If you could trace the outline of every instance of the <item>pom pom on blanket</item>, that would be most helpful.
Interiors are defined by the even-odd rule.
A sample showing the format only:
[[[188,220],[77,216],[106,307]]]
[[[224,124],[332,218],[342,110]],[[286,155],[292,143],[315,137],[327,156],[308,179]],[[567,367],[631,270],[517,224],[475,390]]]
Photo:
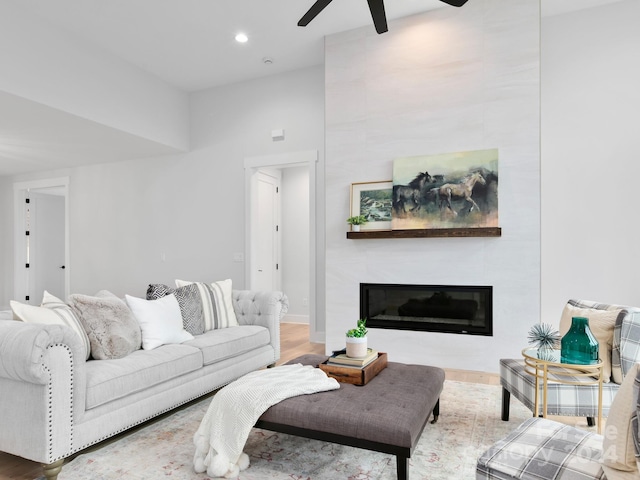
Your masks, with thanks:
[[[212,477],[219,477],[232,478],[233,476],[237,477],[239,470],[238,466],[228,461],[228,458],[221,454],[216,455],[214,454],[211,459],[211,461],[207,469],[207,474]]]
[[[249,466],[250,462],[249,458],[247,454],[243,452],[240,457],[237,463],[238,466],[241,472],[244,470]]]

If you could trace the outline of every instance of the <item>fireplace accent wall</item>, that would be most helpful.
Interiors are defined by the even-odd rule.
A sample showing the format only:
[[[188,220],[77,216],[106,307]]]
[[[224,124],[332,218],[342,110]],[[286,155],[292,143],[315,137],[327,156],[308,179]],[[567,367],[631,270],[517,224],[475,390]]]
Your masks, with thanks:
[[[423,331],[492,336],[493,330],[492,286],[425,285],[381,284],[360,283],[360,316],[367,319],[367,327],[374,328]]]

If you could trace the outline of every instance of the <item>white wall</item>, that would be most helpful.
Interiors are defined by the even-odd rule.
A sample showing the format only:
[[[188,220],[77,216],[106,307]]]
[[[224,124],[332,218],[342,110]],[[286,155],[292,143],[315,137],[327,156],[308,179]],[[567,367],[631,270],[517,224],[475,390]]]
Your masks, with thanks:
[[[184,151],[189,148],[188,94],[172,87],[150,74],[104,51],[74,37],[19,6],[17,2],[0,2],[0,45],[8,46],[0,51],[0,90],[37,102],[116,129]]]
[[[640,32],[637,21],[640,17],[640,1],[628,0],[606,6],[544,19],[542,28],[542,321],[558,322],[563,304],[571,297],[634,306],[640,305],[640,258],[637,253],[637,240],[640,236],[640,224],[637,220],[640,137],[638,133],[638,113],[640,109]]]
[[[143,297],[148,283],[171,283],[176,279],[212,281],[230,277],[237,288],[244,288],[244,265],[233,261],[233,253],[244,245],[244,157],[294,151],[323,150],[323,71],[320,66],[255,81],[207,90],[191,95],[191,103],[194,149],[185,154],[74,168],[59,172],[49,172],[50,176],[69,176],[71,292],[92,294],[101,289],[108,289],[119,295],[126,293]],[[287,131],[285,142],[271,142],[271,131],[277,126]],[[47,177],[47,171],[35,175],[24,175],[7,180],[18,181]],[[9,229],[0,233],[5,245],[13,245]],[[12,269],[3,269],[3,281],[12,284]],[[0,305],[6,305],[11,297],[5,286]],[[11,200],[1,210],[11,212]]]
[[[316,166],[316,239],[316,280],[319,287],[316,292],[317,301],[315,331],[311,332],[312,338],[324,337],[324,271],[324,214],[324,70],[322,65],[281,75],[267,77],[253,81],[200,92],[191,96],[192,158],[204,157],[218,166],[221,170],[241,168],[242,162],[235,159],[259,156],[276,155],[314,150],[319,150],[319,160]],[[230,245],[239,245],[244,237],[243,226],[238,226],[237,237],[235,230]],[[275,129],[285,129],[285,140],[273,142],[271,132]]]
[[[497,372],[500,357],[519,355],[530,326],[539,320],[540,243],[539,208],[539,2],[535,0],[477,0],[460,9],[444,8],[391,23],[389,32],[379,36],[369,27],[331,36],[326,40],[326,133],[327,351],[344,347],[344,331],[354,326],[359,314],[358,299],[360,282],[483,285],[494,285],[494,335],[490,337],[374,329],[370,330],[370,346],[388,352],[391,360]],[[484,149],[499,148],[501,238],[473,238],[361,240],[346,240],[350,183],[390,179],[395,157]]]
[[[282,290],[287,293],[289,300],[289,311],[283,321],[299,323],[309,323],[309,247],[310,243],[309,230],[309,167],[286,168],[282,169],[282,231]]]

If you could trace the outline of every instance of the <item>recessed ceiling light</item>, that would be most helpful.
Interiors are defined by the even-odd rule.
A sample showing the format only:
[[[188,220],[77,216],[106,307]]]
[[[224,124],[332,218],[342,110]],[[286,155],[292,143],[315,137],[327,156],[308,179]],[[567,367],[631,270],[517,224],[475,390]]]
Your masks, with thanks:
[[[248,40],[248,38],[246,34],[242,33],[238,33],[235,37],[235,40],[240,43],[246,43]]]

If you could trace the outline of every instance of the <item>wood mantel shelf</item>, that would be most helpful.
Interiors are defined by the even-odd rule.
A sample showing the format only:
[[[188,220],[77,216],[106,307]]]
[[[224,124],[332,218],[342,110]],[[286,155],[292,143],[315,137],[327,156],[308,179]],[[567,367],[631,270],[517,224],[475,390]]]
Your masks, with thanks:
[[[393,230],[368,230],[357,232],[347,232],[347,239],[377,239],[400,238],[415,238],[470,237],[501,237],[501,227],[488,227],[486,228],[454,228],[432,229]]]

